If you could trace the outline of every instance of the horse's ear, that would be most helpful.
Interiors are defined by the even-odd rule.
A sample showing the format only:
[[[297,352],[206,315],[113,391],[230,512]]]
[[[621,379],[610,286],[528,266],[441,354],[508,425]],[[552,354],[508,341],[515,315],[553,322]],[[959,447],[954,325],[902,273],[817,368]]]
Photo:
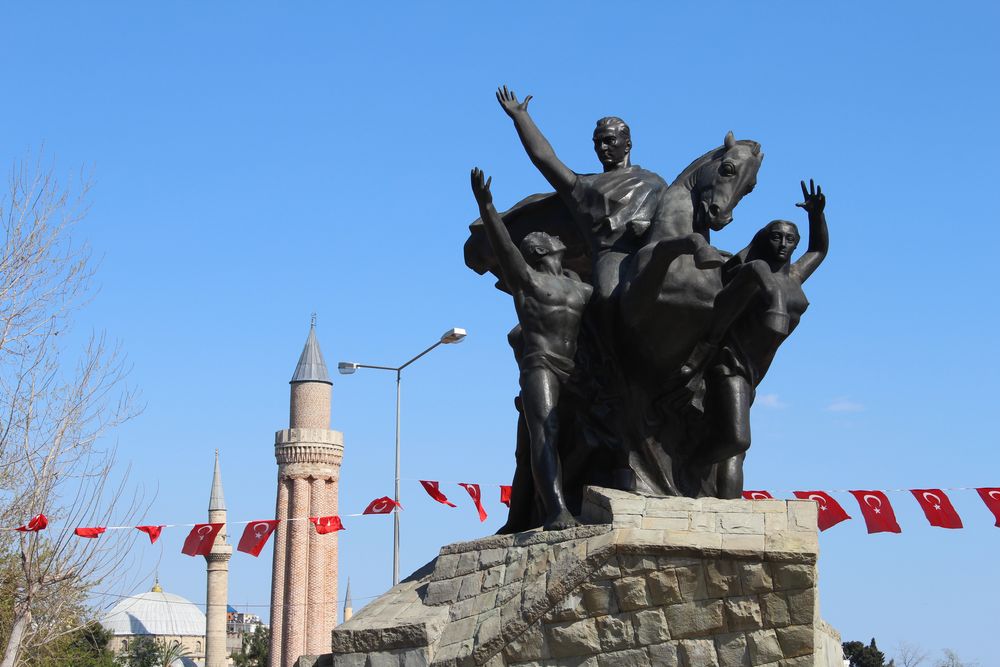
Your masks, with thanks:
[[[729,131],[725,137],[724,142],[724,147],[727,149],[731,149],[736,145],[736,141],[733,132]]]

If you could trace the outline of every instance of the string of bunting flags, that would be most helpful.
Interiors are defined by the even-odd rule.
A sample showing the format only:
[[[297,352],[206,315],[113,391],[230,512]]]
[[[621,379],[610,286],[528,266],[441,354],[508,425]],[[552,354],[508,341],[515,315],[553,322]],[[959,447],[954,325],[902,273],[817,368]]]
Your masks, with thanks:
[[[196,523],[129,526],[102,526],[76,527],[73,531],[76,536],[88,539],[96,539],[109,530],[135,529],[147,534],[152,545],[157,542],[164,528],[191,527],[180,552],[190,556],[208,555],[224,523]],[[869,533],[889,532],[898,533],[902,532],[886,492],[878,490],[836,490],[852,495],[856,500]],[[944,489],[929,488],[925,489],[892,489],[888,491],[912,493],[931,526],[952,529],[963,528],[963,522]],[[818,529],[824,531],[852,518],[829,491],[792,491],[797,499],[812,500],[818,504]],[[229,522],[234,525],[246,525],[236,549],[257,558],[281,521],[276,518],[249,521]],[[1000,487],[951,488],[949,491],[976,491],[995,519],[995,526],[1000,528]],[[284,519],[290,521],[306,520],[313,524],[317,534],[324,535],[346,530],[340,515]],[[372,500],[361,513],[343,515],[347,517],[387,514],[404,509],[402,505],[386,495]],[[482,523],[489,516],[482,503],[482,493],[480,484],[456,482],[471,498]],[[452,508],[456,507],[441,490],[439,481],[417,480],[432,500]],[[22,525],[15,528],[1,528],[25,533],[45,530],[50,525],[47,517],[40,512]],[[776,498],[767,490],[747,490],[741,494],[745,500],[768,500]],[[512,486],[499,485],[501,503],[510,508]]]

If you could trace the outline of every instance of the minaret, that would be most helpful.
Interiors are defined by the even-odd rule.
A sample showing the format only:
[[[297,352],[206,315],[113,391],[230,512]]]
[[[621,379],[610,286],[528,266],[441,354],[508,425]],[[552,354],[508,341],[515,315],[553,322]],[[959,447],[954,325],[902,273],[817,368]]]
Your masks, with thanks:
[[[278,466],[276,518],[280,520],[275,535],[272,579],[270,667],[291,667],[301,655],[319,655],[330,652],[332,630],[336,624],[337,578],[337,534],[318,535],[307,517],[337,514],[339,473],[343,452],[343,434],[329,429],[332,383],[316,337],[314,316],[306,342],[291,380],[290,428],[276,432],[275,455]]]
[[[342,620],[345,623],[350,620],[353,614],[353,608],[350,589],[350,581],[348,577],[346,589],[345,599],[343,611]]]
[[[227,541],[227,528],[225,525],[219,533],[209,554],[205,556],[207,563],[207,583],[205,667],[227,667],[226,637],[228,593],[228,563],[232,554],[232,548]],[[227,516],[221,479],[218,450],[216,450],[214,472],[208,510],[208,522],[225,524]]]

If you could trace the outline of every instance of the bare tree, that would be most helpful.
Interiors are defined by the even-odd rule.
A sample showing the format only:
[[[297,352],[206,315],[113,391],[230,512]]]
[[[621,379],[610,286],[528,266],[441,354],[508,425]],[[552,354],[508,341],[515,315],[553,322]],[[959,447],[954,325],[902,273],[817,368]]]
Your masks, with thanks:
[[[920,667],[929,656],[929,652],[925,651],[918,646],[912,643],[903,641],[898,644],[894,660],[899,664],[899,667]]]
[[[978,663],[967,662],[962,660],[955,652],[949,649],[943,649],[943,658],[936,663],[935,662],[935,667],[977,667]]]
[[[0,202],[0,408],[0,526],[17,525],[42,512],[56,525],[44,532],[6,533],[0,541],[0,557],[6,560],[3,596],[10,602],[9,627],[0,628],[0,667],[16,667],[28,653],[78,629],[85,618],[87,593],[113,572],[119,584],[135,531],[111,531],[98,539],[83,539],[72,534],[75,526],[109,525],[113,520],[132,524],[141,501],[137,496],[125,497],[125,477],[113,478],[114,450],[100,447],[106,432],[135,414],[134,395],[125,385],[126,366],[119,348],[109,345],[103,335],[93,334],[75,350],[68,334],[73,315],[88,297],[93,270],[87,247],[74,244],[70,232],[85,212],[86,183],[75,189],[62,187],[41,164],[14,167],[6,194]]]

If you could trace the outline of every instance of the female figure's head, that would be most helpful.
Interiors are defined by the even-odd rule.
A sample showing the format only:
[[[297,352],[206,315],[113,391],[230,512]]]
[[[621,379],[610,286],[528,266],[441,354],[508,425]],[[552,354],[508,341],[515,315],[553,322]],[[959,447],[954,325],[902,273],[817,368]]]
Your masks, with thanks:
[[[746,260],[763,259],[772,264],[783,265],[788,263],[800,240],[800,235],[797,227],[794,223],[784,220],[774,220],[757,232],[751,242]]]

